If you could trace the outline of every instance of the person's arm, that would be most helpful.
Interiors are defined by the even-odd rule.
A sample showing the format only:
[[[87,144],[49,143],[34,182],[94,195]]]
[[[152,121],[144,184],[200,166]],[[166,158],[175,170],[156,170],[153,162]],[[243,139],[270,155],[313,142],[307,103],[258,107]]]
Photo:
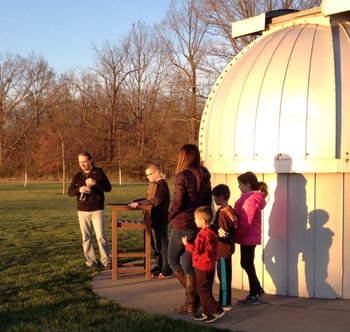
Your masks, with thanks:
[[[136,208],[141,205],[153,205],[152,201],[148,197],[146,198],[140,198],[132,200],[128,205],[131,208]],[[150,183],[148,189],[148,193],[150,192],[151,188],[151,186],[157,186],[156,191],[156,193],[158,189],[158,185],[156,184]]]
[[[161,204],[169,194],[169,190],[167,185],[165,181],[159,181],[161,182],[151,184],[151,185],[156,186],[154,197],[149,197],[137,200],[134,200],[134,202],[138,202],[139,205],[148,205],[157,206]]]
[[[239,214],[238,221],[238,228],[237,230],[240,236],[244,235],[248,233],[253,223],[257,208],[256,202],[249,197],[243,202],[242,206],[239,211],[235,211]]]
[[[76,196],[80,193],[79,190],[80,187],[77,182],[77,178],[75,175],[72,180],[68,189],[68,195],[72,197]]]
[[[95,186],[99,189],[105,192],[110,192],[112,188],[112,187],[108,178],[102,169],[100,169],[98,173],[97,179],[95,179],[96,183]]]
[[[206,239],[203,235],[199,232],[196,237],[194,244],[187,242],[185,246],[186,250],[192,253],[195,253],[200,256],[201,255],[206,251],[207,244]]]
[[[154,206],[158,206],[162,204],[164,201],[169,195],[169,189],[167,184],[165,181],[161,181],[157,183],[157,186],[155,196],[154,198],[147,199],[148,203]]]
[[[179,173],[176,177],[175,182],[175,189],[172,208],[171,209],[169,215],[169,220],[171,220],[183,210],[183,202],[186,189],[186,180],[183,174]]]
[[[218,221],[219,230],[218,231],[219,238],[218,241],[225,242],[230,233],[234,232],[233,231],[233,228],[234,226],[232,221],[229,215],[223,210],[221,210],[219,214]]]

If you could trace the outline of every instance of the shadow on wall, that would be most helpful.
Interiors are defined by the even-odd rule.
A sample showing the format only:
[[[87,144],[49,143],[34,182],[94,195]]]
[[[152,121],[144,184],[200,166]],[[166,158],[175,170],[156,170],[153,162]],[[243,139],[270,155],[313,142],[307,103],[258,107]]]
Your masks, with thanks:
[[[329,250],[332,243],[333,231],[322,226],[329,220],[328,212],[321,210],[315,210],[309,213],[306,198],[306,178],[301,174],[292,172],[292,160],[288,155],[278,156],[275,160],[275,169],[278,173],[276,188],[274,194],[274,201],[269,218],[269,238],[264,249],[264,264],[276,288],[276,294],[284,295],[317,297],[321,295],[330,298],[334,298],[338,296],[326,281],[328,275],[327,271],[329,260]],[[299,270],[303,265],[302,260],[305,264],[305,280],[302,275],[303,271]],[[300,288],[306,289],[307,294],[300,294]],[[279,168],[283,162],[283,174]]]
[[[329,250],[332,244],[334,233],[328,228],[323,226],[329,221],[329,215],[325,210],[317,209],[312,211],[308,214],[309,218],[309,226],[311,227],[306,230],[306,239],[307,243],[313,243],[313,250],[304,251],[303,256],[305,263],[305,273],[308,292],[311,296],[312,293],[314,297],[321,296],[326,296],[330,298],[337,298],[339,296],[327,282],[328,274],[329,254]]]

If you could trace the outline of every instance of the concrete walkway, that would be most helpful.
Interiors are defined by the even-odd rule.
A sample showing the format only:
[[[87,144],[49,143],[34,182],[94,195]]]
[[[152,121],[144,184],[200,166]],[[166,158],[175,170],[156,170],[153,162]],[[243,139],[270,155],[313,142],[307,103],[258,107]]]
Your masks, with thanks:
[[[325,300],[267,295],[263,297],[263,303],[257,306],[242,306],[235,304],[236,300],[246,296],[245,292],[233,289],[233,310],[227,313],[220,319],[210,325],[235,331],[246,332],[290,332],[294,331],[307,332],[350,332],[350,300]],[[111,271],[104,271],[93,279],[93,289],[99,296],[109,298],[126,307],[141,309],[147,312],[163,314],[175,319],[181,319],[202,325],[209,325],[203,322],[197,322],[188,316],[174,313],[173,309],[183,303],[185,293],[183,289],[175,278],[164,280],[156,280],[146,281],[143,276],[124,276],[113,283],[111,279]],[[214,294],[217,299],[217,285],[214,286]]]

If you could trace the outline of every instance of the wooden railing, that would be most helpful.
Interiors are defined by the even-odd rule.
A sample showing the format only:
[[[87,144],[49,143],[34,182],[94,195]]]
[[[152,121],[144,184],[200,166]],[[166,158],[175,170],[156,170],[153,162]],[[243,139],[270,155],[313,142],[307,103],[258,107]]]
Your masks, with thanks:
[[[117,280],[120,273],[138,273],[143,272],[147,280],[151,279],[151,206],[139,206],[135,209],[130,209],[127,204],[112,204],[114,203],[106,205],[111,208],[112,216],[112,280]],[[142,230],[144,233],[144,248],[143,252],[120,252],[118,249],[118,230]],[[121,211],[134,211],[137,210],[143,210],[143,220],[135,222],[118,220],[118,213]],[[118,265],[118,259],[121,258],[138,258],[136,257],[144,258],[144,264],[143,269],[136,267],[123,267],[122,271]]]

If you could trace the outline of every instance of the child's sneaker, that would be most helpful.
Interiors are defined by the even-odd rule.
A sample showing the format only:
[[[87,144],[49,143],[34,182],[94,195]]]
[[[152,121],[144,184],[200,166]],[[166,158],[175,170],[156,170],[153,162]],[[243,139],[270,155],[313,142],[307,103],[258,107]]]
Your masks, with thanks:
[[[253,296],[249,295],[244,299],[236,301],[239,303],[237,304],[244,305],[258,305],[260,304],[258,296]]]
[[[230,305],[226,305],[228,306],[222,306],[222,309],[226,312],[231,311],[232,310],[232,306]]]
[[[174,277],[173,274],[165,275],[161,273],[160,272],[157,279],[159,279],[159,280],[172,278]]]
[[[217,313],[216,313],[211,316],[210,314],[207,319],[205,319],[206,324],[207,323],[211,323],[222,317],[225,313],[225,311],[224,310],[220,308]]]
[[[257,294],[259,298],[262,298],[265,294],[264,290],[265,289],[261,288],[258,290],[258,294]]]
[[[196,313],[193,315],[193,319],[197,321],[202,321],[207,319],[208,317],[208,316],[201,312],[202,313]]]

